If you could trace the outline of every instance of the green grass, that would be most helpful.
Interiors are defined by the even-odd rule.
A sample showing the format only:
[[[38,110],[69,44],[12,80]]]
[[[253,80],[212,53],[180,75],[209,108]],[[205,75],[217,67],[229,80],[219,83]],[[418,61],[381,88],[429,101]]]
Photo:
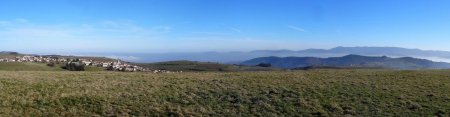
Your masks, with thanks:
[[[212,72],[165,74],[139,73],[106,72],[32,71],[0,71],[0,116],[6,116],[202,116],[334,116],[433,116],[437,115],[448,116],[450,112],[450,71],[446,70],[416,71],[362,70],[312,70],[287,72],[276,71],[268,72],[246,72],[220,73]]]
[[[86,66],[85,69],[85,71],[97,72],[102,71],[106,71],[105,68],[93,66]]]
[[[46,63],[42,63],[24,62],[0,62],[0,71],[61,71],[65,70],[59,67],[50,67],[45,64]]]

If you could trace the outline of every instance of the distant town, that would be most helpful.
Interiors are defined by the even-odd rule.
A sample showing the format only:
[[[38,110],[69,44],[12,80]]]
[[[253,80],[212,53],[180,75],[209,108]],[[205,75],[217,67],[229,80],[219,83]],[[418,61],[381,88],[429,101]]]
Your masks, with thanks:
[[[98,67],[108,71],[112,71],[133,72],[144,72],[165,73],[176,73],[171,71],[165,70],[158,70],[141,67],[137,65],[133,65],[119,59],[117,59],[114,61],[98,61],[91,59],[78,58],[74,58],[72,57],[68,58],[57,56],[51,56],[29,55],[24,55],[26,56],[21,56],[5,58],[0,58],[0,62],[26,62],[45,63],[49,66],[54,67],[58,65],[60,65],[65,69],[72,71],[84,71],[85,67]],[[178,72],[183,72],[181,71],[175,71]]]

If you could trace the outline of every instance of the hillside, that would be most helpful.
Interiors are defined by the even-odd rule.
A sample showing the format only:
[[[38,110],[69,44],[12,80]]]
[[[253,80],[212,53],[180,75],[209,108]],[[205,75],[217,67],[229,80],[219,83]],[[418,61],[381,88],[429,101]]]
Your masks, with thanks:
[[[109,72],[20,72],[0,71],[0,84],[1,88],[0,95],[0,116],[149,116],[242,116],[246,117],[253,116],[285,116],[289,117],[302,116],[381,116],[385,117],[396,116],[440,116],[445,117],[450,114],[450,72],[446,70],[397,71],[393,70],[312,70],[310,71],[278,72],[274,71],[266,72],[210,72],[163,74]]]
[[[450,64],[441,62],[434,62],[429,60],[413,58],[409,57],[396,58],[392,58],[384,56],[380,57],[374,57],[355,55],[349,55],[341,57],[320,58],[312,57],[264,57],[252,59],[244,62],[241,64],[252,66],[262,63],[270,63],[273,67],[286,68],[290,69],[314,66],[341,67],[357,67],[382,68],[405,69],[445,69],[450,68]]]
[[[59,58],[76,59],[86,59],[101,62],[113,62],[118,60],[116,59],[104,57],[86,56],[79,56],[61,55],[42,55],[28,54],[24,54],[16,52],[4,51],[0,51],[0,58],[12,58],[24,56],[26,55],[31,56],[35,56],[50,57]]]
[[[52,57],[59,58],[74,59],[84,59],[91,60],[99,62],[113,62],[118,60],[116,59],[104,57],[100,57],[86,56],[73,56],[57,55],[42,55],[45,57]]]
[[[256,67],[246,66],[242,66],[225,64],[209,62],[205,62],[185,61],[169,61],[167,62],[150,63],[146,64],[137,64],[140,66],[152,69],[166,70],[173,71],[266,71],[279,70],[281,69],[272,68]]]
[[[64,69],[57,67],[50,67],[43,63],[39,63],[23,62],[0,62],[0,71],[64,71]]]
[[[0,58],[13,58],[21,56],[24,56],[22,54],[15,52],[4,51],[0,51]]]

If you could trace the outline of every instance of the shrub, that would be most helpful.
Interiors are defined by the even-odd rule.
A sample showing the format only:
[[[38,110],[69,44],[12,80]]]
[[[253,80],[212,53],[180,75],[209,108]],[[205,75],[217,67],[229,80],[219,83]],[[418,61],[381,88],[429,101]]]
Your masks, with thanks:
[[[74,60],[76,61],[67,62],[64,68],[71,71],[85,71],[85,65],[80,61]]]
[[[56,63],[55,62],[51,62],[46,65],[50,67],[55,67],[56,65]]]

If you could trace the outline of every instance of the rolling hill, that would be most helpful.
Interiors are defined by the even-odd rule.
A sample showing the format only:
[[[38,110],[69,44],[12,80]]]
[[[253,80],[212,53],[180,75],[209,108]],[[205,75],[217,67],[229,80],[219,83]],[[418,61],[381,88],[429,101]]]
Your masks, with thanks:
[[[0,51],[0,58],[14,58],[17,57],[22,56],[24,55],[16,52],[4,51]]]
[[[167,62],[149,63],[137,64],[137,65],[148,68],[153,69],[165,70],[176,71],[273,71],[280,70],[282,69],[272,68],[263,67],[245,66],[235,65],[216,63],[210,62],[206,62],[186,61],[169,61]]]
[[[332,67],[352,67],[359,68],[357,67],[372,68],[381,68],[404,69],[446,69],[450,68],[450,64],[442,62],[435,62],[428,60],[424,59],[420,59],[409,57],[396,58],[392,58],[384,56],[380,57],[375,57],[355,55],[348,55],[341,57],[320,58],[312,57],[262,57],[249,60],[240,64],[245,65],[253,66],[262,63],[266,63],[270,64],[274,67],[293,69],[296,68],[309,67],[313,66]]]
[[[91,60],[99,62],[113,62],[118,60],[116,59],[106,57],[102,57],[90,56],[75,56],[69,55],[71,56],[61,55],[41,55],[44,57],[52,57],[59,58],[74,59],[84,59]]]

